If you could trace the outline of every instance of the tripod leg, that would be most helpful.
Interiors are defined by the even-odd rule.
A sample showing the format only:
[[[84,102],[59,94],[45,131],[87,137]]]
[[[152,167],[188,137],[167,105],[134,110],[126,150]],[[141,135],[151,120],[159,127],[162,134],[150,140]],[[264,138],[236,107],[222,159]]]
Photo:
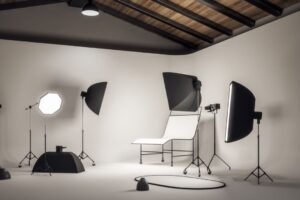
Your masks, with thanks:
[[[215,153],[211,158],[210,163],[209,161],[208,168],[210,166],[212,162],[215,155]]]
[[[164,145],[162,145],[162,160],[160,161],[164,162]]]
[[[142,157],[142,144],[140,144],[140,164],[143,164]]]
[[[171,167],[173,167],[173,140],[171,140]]]
[[[195,166],[195,160],[198,158],[194,158],[184,170],[183,173],[186,174],[187,174],[187,170],[190,166],[194,164]]]
[[[88,155],[86,155],[89,160],[92,161],[92,166],[95,166],[96,165],[94,160]]]
[[[86,158],[90,160],[91,161],[93,166],[95,166],[96,165],[94,160],[86,153],[85,152],[81,152],[79,156],[78,157],[82,160],[86,159]],[[141,155],[142,157],[142,154]]]
[[[231,169],[231,168],[229,164],[222,159],[219,155],[215,154],[215,156],[221,160],[229,169],[230,171]]]
[[[263,174],[261,176],[265,175],[271,182],[274,182],[272,178],[261,168],[260,169],[262,170]]]
[[[253,173],[259,168],[256,168],[243,180],[247,180],[251,175],[254,175],[257,176]]]
[[[29,154],[28,152],[25,156],[20,162],[18,166],[20,169],[22,166],[22,162],[23,164],[24,160],[28,158],[28,154]]]

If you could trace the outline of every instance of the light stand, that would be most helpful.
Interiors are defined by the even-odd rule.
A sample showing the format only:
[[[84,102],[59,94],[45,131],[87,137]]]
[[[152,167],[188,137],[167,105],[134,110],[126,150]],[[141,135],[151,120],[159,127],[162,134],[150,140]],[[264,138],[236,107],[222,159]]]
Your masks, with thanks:
[[[219,109],[213,109],[215,110],[211,111],[213,113],[214,117],[214,148],[213,155],[208,165],[208,167],[210,166],[212,162],[215,157],[217,158],[225,164],[229,169],[230,171],[231,169],[231,168],[216,152],[216,118],[217,110]]]
[[[42,169],[40,170],[43,172],[49,172],[50,177],[51,175],[52,169],[49,164],[47,160],[47,135],[46,127],[46,123],[44,123],[44,165]],[[32,174],[34,173],[32,170]]]
[[[0,166],[0,180],[6,180],[11,178],[11,177],[10,173]],[[0,103],[0,108],[1,110],[2,106]]]
[[[94,160],[84,151],[84,132],[85,134],[84,129],[84,103],[83,98],[84,100],[84,96],[85,95],[81,94],[82,100],[82,150],[78,157],[82,160],[86,159],[86,158],[90,160],[91,161],[93,166],[97,165],[96,164]]]
[[[207,169],[208,174],[211,174],[211,172],[210,168],[206,164],[201,158],[199,154],[199,149],[200,151],[199,144],[200,146],[199,141],[199,120],[198,123],[196,131],[196,139],[197,153],[195,158],[193,158],[192,162],[185,168],[183,172],[186,176],[187,172],[187,170],[190,166],[195,165],[198,169],[198,174],[199,178],[201,176],[201,172],[200,169],[201,165],[204,165]],[[196,87],[197,91],[197,102],[199,102],[201,97],[200,96],[200,90],[201,84],[195,84],[194,87]],[[196,104],[199,105],[199,103]],[[200,121],[200,118],[199,119]],[[193,150],[194,152],[194,149]]]
[[[22,163],[27,159],[28,159],[28,166],[32,165],[31,164],[31,160],[36,159],[37,159],[37,157],[32,151],[32,131],[31,116],[32,108],[36,106],[37,105],[39,104],[37,103],[36,103],[32,105],[28,105],[30,106],[24,109],[29,112],[29,151],[25,156],[20,162],[18,166],[20,168],[22,167]]]
[[[54,114],[58,111],[60,110],[62,104],[62,100],[59,94],[57,93],[52,92],[48,92],[40,98],[39,105],[39,109],[43,115],[46,115],[43,117],[49,116]],[[42,155],[44,160],[44,165],[40,167],[42,169],[38,172],[48,172],[51,177],[51,174],[52,170],[47,160],[47,135],[46,124],[46,120],[44,117],[44,154]],[[32,172],[33,175],[34,171],[34,169]]]
[[[258,120],[257,121],[258,132],[257,139],[257,167],[243,180],[246,180],[252,175],[256,177],[257,177],[257,183],[260,184],[260,178],[264,176],[264,175],[272,182],[274,182],[272,178],[260,167],[260,140],[259,129],[260,121],[262,118],[262,112],[255,112],[254,115],[254,119]],[[261,171],[262,173],[262,174],[260,173]],[[255,173],[256,172],[258,173]]]

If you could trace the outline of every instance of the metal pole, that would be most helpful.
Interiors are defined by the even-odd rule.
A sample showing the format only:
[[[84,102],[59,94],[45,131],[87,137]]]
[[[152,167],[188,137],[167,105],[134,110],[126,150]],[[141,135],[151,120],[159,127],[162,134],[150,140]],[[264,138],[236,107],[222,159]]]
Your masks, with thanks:
[[[214,156],[216,153],[216,112],[214,112]]]
[[[47,143],[46,129],[46,124],[44,121],[44,141],[45,139],[44,150],[46,154],[46,149],[47,145],[46,147]]]
[[[82,99],[82,152],[84,152],[84,107],[83,96]]]
[[[260,177],[260,156],[259,158],[260,154],[259,151],[260,153],[260,143],[259,128],[259,122],[258,124],[258,133],[257,137],[258,147],[257,155],[259,155],[257,157],[258,161],[257,159],[258,165],[258,184],[260,183],[260,179],[259,181]]]

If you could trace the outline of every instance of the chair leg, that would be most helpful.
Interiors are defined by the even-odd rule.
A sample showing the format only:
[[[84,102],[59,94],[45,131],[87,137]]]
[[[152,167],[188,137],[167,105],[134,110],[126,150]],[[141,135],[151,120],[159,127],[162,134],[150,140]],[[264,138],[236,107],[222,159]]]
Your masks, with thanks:
[[[193,160],[195,156],[194,153],[194,137],[192,140],[192,160]]]
[[[171,167],[173,167],[173,140],[171,140]]]
[[[140,144],[140,164],[142,164],[142,144]]]
[[[162,160],[160,161],[164,162],[164,145],[162,145]]]

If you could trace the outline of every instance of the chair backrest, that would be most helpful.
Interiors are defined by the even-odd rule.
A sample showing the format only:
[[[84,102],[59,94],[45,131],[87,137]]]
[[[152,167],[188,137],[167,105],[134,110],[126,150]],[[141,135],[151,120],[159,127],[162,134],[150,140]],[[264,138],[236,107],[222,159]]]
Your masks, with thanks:
[[[193,138],[195,135],[199,120],[200,115],[173,115],[175,116],[170,115],[168,120],[164,136],[163,137],[163,138],[172,139],[193,139]]]

